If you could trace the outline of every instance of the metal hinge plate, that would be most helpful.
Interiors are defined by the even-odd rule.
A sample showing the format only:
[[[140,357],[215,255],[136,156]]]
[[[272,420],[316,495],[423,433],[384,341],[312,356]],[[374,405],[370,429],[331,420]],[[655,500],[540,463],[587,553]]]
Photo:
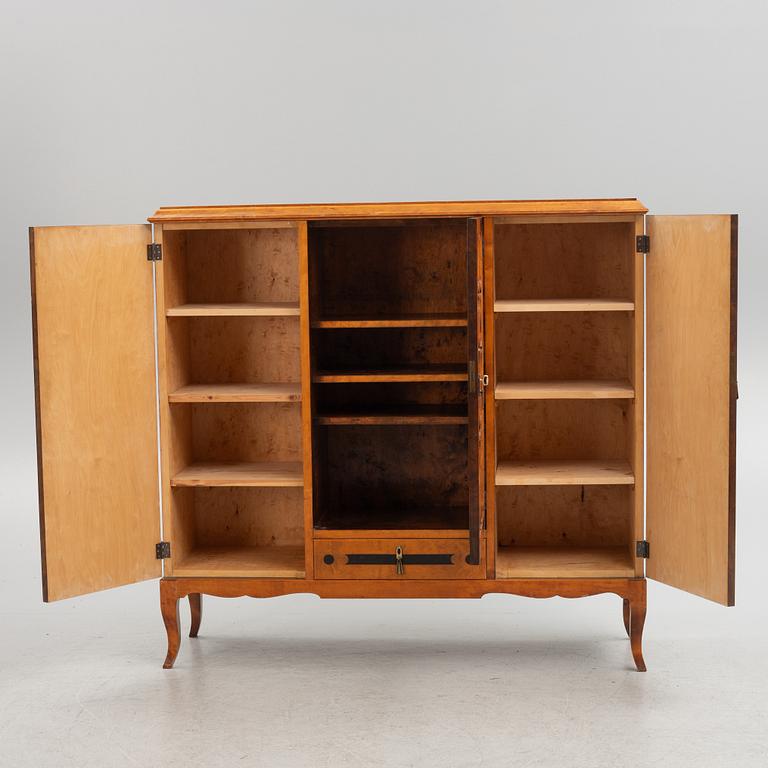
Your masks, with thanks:
[[[158,261],[162,260],[162,245],[159,243],[149,243],[147,246],[147,261]]]
[[[170,542],[165,541],[161,541],[156,544],[156,559],[167,559],[171,557],[171,547]]]
[[[649,235],[644,234],[636,236],[636,249],[638,253],[644,253],[646,254],[650,252],[650,239]]]
[[[636,541],[636,556],[642,558],[649,558],[650,546],[648,540]]]

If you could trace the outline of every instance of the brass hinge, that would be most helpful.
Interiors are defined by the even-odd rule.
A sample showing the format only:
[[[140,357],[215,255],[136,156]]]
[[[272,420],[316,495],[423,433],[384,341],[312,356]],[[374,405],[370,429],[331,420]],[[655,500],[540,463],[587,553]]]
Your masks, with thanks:
[[[147,261],[158,261],[162,260],[162,245],[159,243],[149,243],[147,246]]]
[[[636,249],[638,253],[644,253],[646,254],[650,252],[650,239],[649,235],[644,234],[636,236]]]
[[[649,558],[650,546],[648,540],[636,541],[636,556],[642,558]]]
[[[170,542],[165,541],[161,541],[156,544],[156,559],[167,559],[171,557],[171,547]]]

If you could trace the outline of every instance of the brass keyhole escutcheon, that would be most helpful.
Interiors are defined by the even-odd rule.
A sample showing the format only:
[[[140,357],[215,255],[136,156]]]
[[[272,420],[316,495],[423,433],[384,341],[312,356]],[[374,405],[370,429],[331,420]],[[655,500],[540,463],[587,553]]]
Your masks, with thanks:
[[[396,571],[397,575],[403,575],[404,573],[403,551],[401,546],[397,546],[395,551],[396,567]]]

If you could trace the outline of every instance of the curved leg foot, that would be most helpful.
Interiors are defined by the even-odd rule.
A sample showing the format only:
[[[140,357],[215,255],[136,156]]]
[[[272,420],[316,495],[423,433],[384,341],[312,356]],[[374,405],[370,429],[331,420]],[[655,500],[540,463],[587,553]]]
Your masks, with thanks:
[[[646,598],[645,589],[643,589],[642,594],[635,598],[631,599],[630,606],[630,638],[632,654],[638,671],[645,672],[646,668],[642,653],[642,635],[646,612]]]
[[[202,618],[202,595],[199,593],[189,593],[189,599],[191,614],[191,625],[189,634],[190,638],[197,638]]]
[[[168,649],[163,668],[168,669],[172,668],[179,650],[180,645],[179,616],[179,601],[174,589],[167,586],[161,581],[160,584],[160,593],[161,611],[167,634],[168,642]]]
[[[631,637],[630,630],[630,603],[629,599],[623,598],[623,621],[626,632],[628,637]]]

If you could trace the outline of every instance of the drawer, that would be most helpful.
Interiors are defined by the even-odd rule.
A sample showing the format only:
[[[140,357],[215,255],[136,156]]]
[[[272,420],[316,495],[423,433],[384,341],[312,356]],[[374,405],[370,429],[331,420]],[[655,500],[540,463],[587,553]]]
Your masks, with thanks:
[[[324,539],[314,541],[314,574],[316,579],[459,579],[485,578],[485,561],[482,551],[486,540],[481,540],[481,564],[472,566],[465,561],[469,551],[469,542],[465,539]]]

